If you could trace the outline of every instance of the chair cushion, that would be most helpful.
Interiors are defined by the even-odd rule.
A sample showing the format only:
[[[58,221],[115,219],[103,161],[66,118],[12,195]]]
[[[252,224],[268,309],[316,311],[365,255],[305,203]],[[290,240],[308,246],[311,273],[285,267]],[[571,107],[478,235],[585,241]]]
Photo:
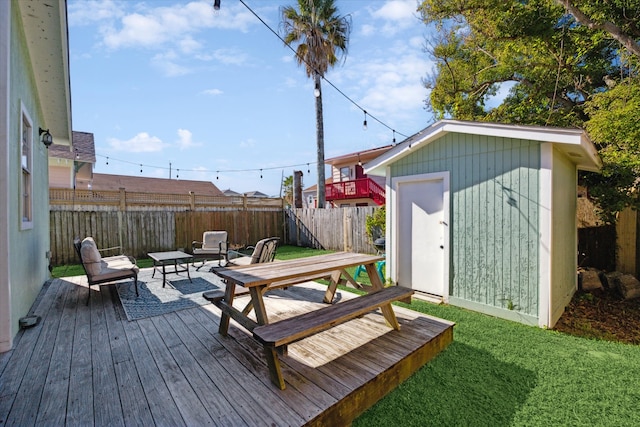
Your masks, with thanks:
[[[100,274],[102,267],[102,258],[92,237],[86,237],[82,242],[80,251],[83,263],[88,274],[92,275],[92,276]]]
[[[203,233],[203,239],[202,250],[213,250],[220,251],[220,243],[223,243],[223,250],[225,249],[227,238],[227,231],[209,231]]]

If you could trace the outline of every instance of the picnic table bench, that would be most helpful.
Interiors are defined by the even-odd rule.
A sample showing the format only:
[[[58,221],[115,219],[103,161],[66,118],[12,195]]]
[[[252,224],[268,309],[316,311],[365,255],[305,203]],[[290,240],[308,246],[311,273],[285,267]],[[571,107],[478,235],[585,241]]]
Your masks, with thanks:
[[[227,335],[230,319],[233,319],[246,329],[252,332],[254,338],[263,345],[268,368],[272,382],[282,390],[286,387],[281,371],[278,354],[286,354],[287,345],[348,321],[374,310],[380,308],[388,325],[397,331],[400,327],[392,308],[391,303],[399,300],[410,301],[413,290],[396,286],[384,288],[374,264],[384,258],[379,256],[341,252],[266,264],[254,264],[247,266],[214,269],[214,272],[226,282],[225,292],[204,293],[205,297],[221,309],[222,315],[219,327],[219,334]],[[324,296],[324,303],[332,303],[337,286],[343,276],[349,281],[354,279],[346,272],[346,268],[363,264],[371,282],[371,292],[355,298],[323,307],[317,310],[272,323],[269,322],[263,298],[264,293],[269,290],[290,286],[321,277],[330,277],[331,281]],[[237,285],[248,290],[251,298],[248,304],[241,311],[233,306],[234,297],[240,293],[236,289]],[[251,310],[255,311],[256,322],[247,316]]]

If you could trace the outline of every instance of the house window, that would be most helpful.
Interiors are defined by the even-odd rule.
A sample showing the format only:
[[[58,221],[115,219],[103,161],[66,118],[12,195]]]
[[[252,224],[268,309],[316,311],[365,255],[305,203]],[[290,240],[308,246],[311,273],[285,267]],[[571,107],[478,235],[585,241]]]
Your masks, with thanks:
[[[33,197],[32,199],[33,184],[32,173],[33,161],[32,157],[33,143],[33,130],[32,123],[24,108],[22,112],[21,131],[21,173],[20,190],[22,197],[21,209],[22,229],[32,228]]]
[[[348,167],[343,167],[341,168],[340,169],[340,181],[346,181],[350,180],[350,168]]]

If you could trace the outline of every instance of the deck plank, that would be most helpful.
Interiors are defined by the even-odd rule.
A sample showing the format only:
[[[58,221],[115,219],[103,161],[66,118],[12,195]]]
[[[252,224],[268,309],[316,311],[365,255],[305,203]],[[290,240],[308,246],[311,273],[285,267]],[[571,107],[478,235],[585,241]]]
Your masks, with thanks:
[[[96,425],[124,426],[124,419],[118,389],[113,357],[109,340],[107,321],[105,313],[109,302],[103,300],[102,293],[105,288],[104,286],[95,286],[90,289],[91,295],[89,303],[91,311],[90,323],[91,327],[91,360],[92,364],[94,421]]]
[[[122,321],[128,321],[121,318],[113,303],[107,304],[116,296],[111,292],[102,291],[103,301],[108,306],[105,312],[105,318],[107,322],[107,330],[110,342],[115,372],[122,409],[125,426],[147,426],[153,424],[153,419],[134,362],[134,357],[128,344]],[[109,288],[101,288],[104,290]]]
[[[85,277],[54,279],[44,286],[32,311],[42,317],[41,324],[18,333],[15,349],[0,358],[0,425],[162,425],[219,425],[226,426],[281,425],[302,426],[347,424],[444,349],[453,340],[452,324],[402,307],[394,308],[402,329],[395,331],[385,324],[383,315],[377,310],[290,345],[288,353],[280,358],[287,388],[281,391],[270,382],[262,347],[248,332],[232,320],[227,337],[219,335],[220,310],[211,304],[135,321],[128,321],[113,286],[93,287],[90,305],[85,305],[88,290]],[[322,307],[326,286],[312,282],[266,293],[265,302],[272,322]],[[336,295],[337,301],[357,296],[340,290]],[[201,271],[193,274],[205,276],[210,273]]]
[[[93,404],[88,404],[93,401],[93,390],[91,354],[91,308],[85,304],[87,289],[78,285],[74,285],[80,292],[80,297],[76,312],[72,351],[70,352],[71,360],[67,406],[67,425],[74,426],[83,426],[93,424],[94,420]]]
[[[6,364],[0,376],[0,423],[8,420],[12,408],[21,384],[29,366],[31,357],[43,330],[43,323],[41,320],[40,324],[26,330],[19,332],[19,341],[7,357]],[[55,294],[60,287],[58,282],[54,280],[53,284],[49,283],[44,286],[38,299],[40,303],[30,312],[44,319],[55,301]],[[31,405],[40,403],[31,402]]]
[[[69,287],[60,319],[59,327],[56,334],[55,342],[47,376],[44,386],[39,409],[37,415],[36,423],[40,425],[64,425],[66,416],[66,404],[68,395],[71,360],[68,356],[72,351],[76,312],[80,291],[79,287]]]
[[[126,337],[132,352],[135,356],[133,360],[144,391],[144,395],[148,403],[155,425],[166,425],[179,426],[186,425],[175,403],[155,361],[153,354],[147,344],[138,322],[123,322]]]
[[[33,328],[42,327],[36,343],[31,353],[28,366],[24,374],[12,408],[7,421],[7,425],[31,425],[35,424],[39,406],[54,346],[55,338],[60,321],[63,305],[69,288],[65,286],[56,286],[54,289],[53,302],[46,315],[42,320],[40,325]]]

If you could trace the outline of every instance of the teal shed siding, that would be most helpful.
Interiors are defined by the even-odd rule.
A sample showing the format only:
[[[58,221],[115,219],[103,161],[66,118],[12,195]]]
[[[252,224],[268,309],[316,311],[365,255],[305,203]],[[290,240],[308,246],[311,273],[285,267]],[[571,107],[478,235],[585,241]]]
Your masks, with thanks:
[[[390,165],[390,178],[446,171],[450,171],[450,256],[449,295],[455,298],[537,317],[539,300],[539,238],[540,144],[534,141],[468,134],[449,133]]]

